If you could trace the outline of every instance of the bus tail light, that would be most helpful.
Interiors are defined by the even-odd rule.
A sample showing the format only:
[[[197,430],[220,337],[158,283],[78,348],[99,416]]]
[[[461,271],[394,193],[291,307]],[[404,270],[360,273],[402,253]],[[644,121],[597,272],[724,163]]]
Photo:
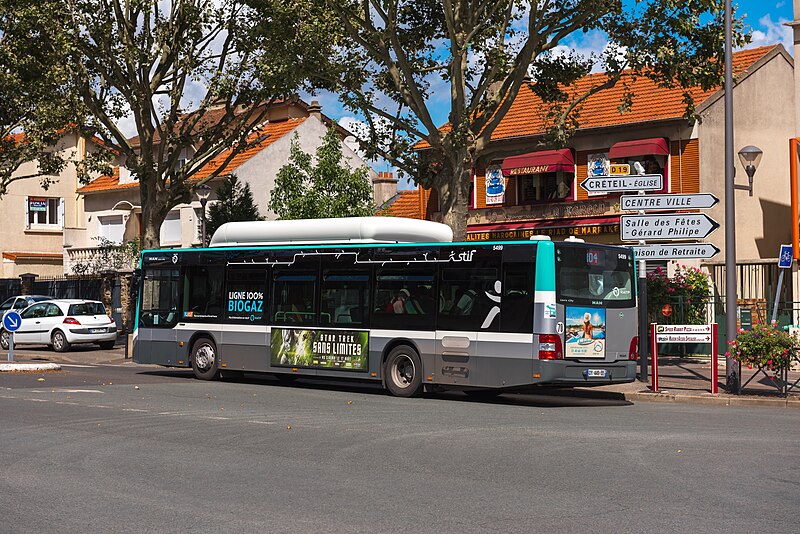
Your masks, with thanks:
[[[76,319],[72,317],[66,317],[63,322],[63,324],[78,325],[80,325],[80,322]]]
[[[563,359],[563,352],[562,343],[560,335],[552,334],[539,334],[539,349],[538,358],[541,360],[558,360]]]
[[[638,361],[638,336],[634,336],[631,341],[629,348],[628,359],[634,361]]]

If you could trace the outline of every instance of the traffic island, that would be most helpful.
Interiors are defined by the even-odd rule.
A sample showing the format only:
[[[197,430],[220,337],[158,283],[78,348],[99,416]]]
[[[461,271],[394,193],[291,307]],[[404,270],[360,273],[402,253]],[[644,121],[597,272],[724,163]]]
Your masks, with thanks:
[[[57,371],[61,371],[61,366],[54,363],[33,363],[11,362],[2,362],[0,365],[0,372],[25,373],[52,372]]]

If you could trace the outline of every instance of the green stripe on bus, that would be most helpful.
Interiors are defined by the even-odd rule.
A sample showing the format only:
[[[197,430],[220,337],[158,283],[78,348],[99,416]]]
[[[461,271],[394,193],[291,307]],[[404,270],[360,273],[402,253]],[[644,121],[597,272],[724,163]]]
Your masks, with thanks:
[[[536,256],[536,266],[535,291],[555,291],[556,287],[555,278],[555,250],[554,243],[550,241],[539,241]]]

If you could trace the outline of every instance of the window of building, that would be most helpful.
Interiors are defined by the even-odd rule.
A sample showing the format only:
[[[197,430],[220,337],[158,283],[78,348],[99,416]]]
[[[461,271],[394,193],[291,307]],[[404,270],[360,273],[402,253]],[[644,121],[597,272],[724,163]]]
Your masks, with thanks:
[[[612,163],[623,164],[629,164],[631,174],[661,174],[663,177],[663,189],[656,191],[652,193],[668,193],[668,177],[666,171],[667,155],[641,155],[612,160]]]
[[[167,216],[161,226],[160,235],[160,241],[162,245],[170,244],[171,245],[181,243],[181,225],[180,210],[172,210]]]
[[[100,228],[99,236],[115,243],[122,243],[124,236],[124,224],[122,215],[116,215],[112,216],[102,216],[98,217]]]
[[[572,186],[574,174],[561,171],[519,176],[517,180],[519,191],[518,198],[520,204],[524,204],[540,202],[555,202],[568,201],[572,199]]]
[[[63,228],[64,212],[64,208],[63,199],[51,197],[27,197],[26,201],[27,221],[26,228],[32,228],[38,226],[47,226],[52,227],[57,226]]]

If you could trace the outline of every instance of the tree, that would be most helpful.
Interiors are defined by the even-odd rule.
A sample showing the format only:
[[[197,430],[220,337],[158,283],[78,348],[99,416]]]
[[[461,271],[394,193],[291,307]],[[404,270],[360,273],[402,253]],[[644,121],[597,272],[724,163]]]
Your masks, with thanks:
[[[317,10],[340,20],[346,34],[330,67],[315,72],[317,85],[340,93],[344,104],[367,119],[368,130],[361,140],[368,157],[381,156],[413,177],[418,184],[438,190],[444,220],[454,231],[455,239],[465,239],[469,185],[475,165],[503,155],[500,147],[489,141],[520,91],[533,91],[543,102],[549,129],[541,144],[560,148],[579,125],[582,105],[590,95],[643,76],[662,86],[683,88],[688,117],[694,117],[692,88],[708,89],[721,83],[723,61],[722,0],[643,0],[635,2],[616,0],[547,0],[532,2],[517,0],[308,0],[317,5]],[[567,38],[593,30],[608,36],[608,46],[600,53],[586,55],[564,51]],[[434,122],[433,107],[443,105],[441,94],[447,94],[448,122],[444,127]],[[606,72],[587,88],[579,90],[573,82],[598,68]],[[620,103],[621,110],[630,105],[633,96],[628,89]],[[418,152],[411,148],[421,140],[428,149]],[[745,39],[738,32],[738,24],[735,44],[742,45]]]
[[[302,219],[371,216],[375,214],[368,168],[364,167],[352,170],[344,163],[340,137],[335,128],[330,128],[317,150],[314,158],[300,149],[297,132],[292,140],[290,152],[290,162],[279,170],[269,204],[269,209],[275,212],[280,219]]]
[[[72,161],[82,176],[93,170],[107,171],[108,153],[100,151],[80,163],[71,160],[71,156],[52,149],[67,131],[78,129],[83,111],[69,85],[66,64],[68,49],[65,37],[56,18],[61,2],[57,0],[34,0],[27,2],[0,0],[0,107],[0,199],[6,194],[11,183],[24,179],[39,178],[41,187],[46,190],[60,172]],[[37,161],[37,167],[32,172],[14,175],[22,164]]]
[[[236,175],[228,175],[225,180],[216,191],[218,201],[209,206],[208,215],[206,226],[207,235],[212,236],[217,229],[226,222],[245,221],[260,221],[265,219],[259,213],[258,208],[254,202],[252,192],[248,183],[241,184]]]
[[[72,52],[68,67],[100,136],[117,145],[132,174],[138,178],[142,209],[143,247],[150,248],[159,246],[159,229],[166,215],[177,204],[190,201],[195,188],[221,174],[236,155],[264,139],[259,130],[267,118],[271,103],[290,97],[305,77],[305,69],[314,68],[312,62],[327,51],[317,40],[309,50],[287,22],[282,0],[261,2],[262,14],[258,16],[241,0],[65,0],[63,11]],[[131,119],[138,135],[128,140],[118,125],[125,116]],[[213,171],[196,180],[192,176],[213,161]],[[295,47],[311,51],[299,55]]]

